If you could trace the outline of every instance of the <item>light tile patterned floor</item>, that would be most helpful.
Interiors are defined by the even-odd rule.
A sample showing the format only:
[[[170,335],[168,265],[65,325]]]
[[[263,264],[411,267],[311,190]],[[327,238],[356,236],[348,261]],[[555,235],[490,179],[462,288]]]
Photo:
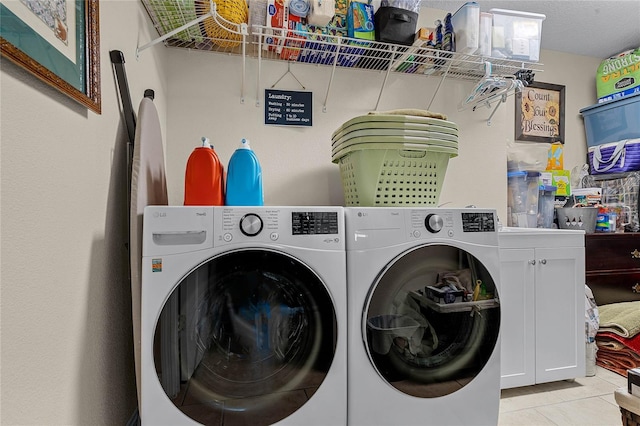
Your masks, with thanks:
[[[563,381],[518,388],[503,390],[501,396],[499,426],[530,425],[534,426],[553,425],[564,426],[569,425],[592,426],[621,426],[621,417],[619,408],[614,399],[614,391],[620,387],[626,387],[626,378],[597,366],[596,376],[576,379],[575,381]]]

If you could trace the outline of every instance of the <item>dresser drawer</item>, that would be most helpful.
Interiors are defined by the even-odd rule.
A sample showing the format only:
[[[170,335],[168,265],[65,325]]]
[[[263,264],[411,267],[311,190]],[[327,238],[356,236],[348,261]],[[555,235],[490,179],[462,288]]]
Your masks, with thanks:
[[[595,233],[593,234],[587,234],[585,240],[585,264],[587,273],[594,271],[601,271],[640,270],[640,233],[602,234]]]
[[[640,301],[640,270],[622,273],[591,273],[586,275],[586,284],[592,291],[597,305],[603,305],[613,303],[633,301]]]

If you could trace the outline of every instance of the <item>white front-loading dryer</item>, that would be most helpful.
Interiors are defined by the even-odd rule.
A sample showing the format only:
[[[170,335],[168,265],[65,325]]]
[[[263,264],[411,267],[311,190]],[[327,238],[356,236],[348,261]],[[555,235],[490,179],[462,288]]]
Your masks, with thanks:
[[[140,412],[142,425],[316,425],[346,425],[346,268],[344,246],[344,216],[342,207],[174,207],[158,206],[145,208],[143,227],[141,360],[142,367]]]
[[[348,304],[348,424],[353,426],[388,425],[496,425],[498,420],[500,388],[499,332],[500,328],[499,279],[499,259],[496,211],[480,209],[396,208],[366,208],[350,207],[345,209],[346,229]]]

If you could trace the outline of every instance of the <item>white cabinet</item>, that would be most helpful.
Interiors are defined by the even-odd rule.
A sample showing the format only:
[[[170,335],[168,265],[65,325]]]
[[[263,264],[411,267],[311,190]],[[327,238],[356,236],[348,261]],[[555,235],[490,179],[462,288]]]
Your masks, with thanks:
[[[500,233],[500,268],[501,336],[501,389],[580,377],[585,376],[585,295],[585,255],[583,231],[518,228],[505,228]]]

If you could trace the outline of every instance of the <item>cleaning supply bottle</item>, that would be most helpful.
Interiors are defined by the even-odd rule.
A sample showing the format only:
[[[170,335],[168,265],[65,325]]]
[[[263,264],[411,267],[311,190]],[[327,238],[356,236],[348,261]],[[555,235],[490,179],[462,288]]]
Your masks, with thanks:
[[[210,144],[208,138],[202,136],[202,146],[195,148],[188,159],[185,176],[184,206],[220,206],[224,205],[224,168],[212,146]]]
[[[262,173],[260,164],[247,139],[242,139],[240,146],[235,151],[229,161],[226,184],[226,199],[225,204],[229,206],[260,206],[264,205],[262,182]]]
[[[442,45],[442,50],[447,51],[455,51],[455,36],[454,29],[452,23],[452,14],[447,12],[444,22],[444,31]]]

